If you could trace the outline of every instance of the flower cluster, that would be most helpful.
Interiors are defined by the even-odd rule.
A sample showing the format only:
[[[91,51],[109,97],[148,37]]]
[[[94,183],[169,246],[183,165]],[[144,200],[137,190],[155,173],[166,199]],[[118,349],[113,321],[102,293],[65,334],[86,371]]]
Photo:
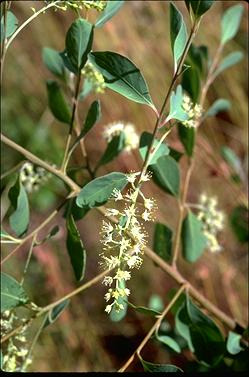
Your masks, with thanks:
[[[189,118],[187,120],[183,121],[182,122],[183,125],[189,128],[194,128],[198,127],[199,121],[203,113],[203,109],[202,108],[199,104],[195,104],[195,106],[188,95],[184,94],[183,97],[182,107],[183,109],[187,114]]]
[[[108,303],[105,310],[109,314],[113,307],[117,312],[124,308],[122,302],[121,304],[119,298],[123,299],[130,295],[130,290],[125,287],[124,283],[131,278],[131,274],[130,270],[140,267],[143,261],[141,257],[146,243],[147,234],[141,222],[153,220],[153,213],[156,208],[155,199],[146,198],[140,189],[134,185],[140,172],[136,173],[127,174],[127,179],[131,186],[125,194],[114,188],[111,198],[113,202],[120,202],[123,206],[122,210],[114,208],[108,208],[106,216],[116,216],[119,220],[118,224],[113,224],[104,220],[101,231],[103,248],[100,265],[104,268],[109,270],[114,269],[114,276],[105,276],[103,283],[109,287],[108,291],[105,295],[105,299]],[[152,176],[147,173],[142,176],[140,182],[148,181]],[[139,202],[137,201],[138,197],[143,199]]]
[[[41,184],[45,183],[51,176],[51,174],[41,167],[36,167],[30,162],[25,162],[22,166],[21,170],[20,171],[20,178],[21,182],[28,193],[38,190]]]
[[[139,142],[139,137],[137,133],[136,132],[134,125],[130,123],[126,123],[126,124],[121,121],[119,121],[107,125],[104,130],[103,135],[107,142],[110,142],[115,136],[119,136],[123,131],[125,142],[124,140],[125,145],[124,150],[128,152],[137,148],[138,148]]]
[[[67,11],[68,7],[74,10],[82,10],[84,6],[85,9],[95,9],[99,12],[103,11],[105,8],[107,4],[107,1],[105,0],[82,0],[72,1],[67,0],[69,1],[62,1],[58,4],[56,4],[56,8],[58,8],[64,11]]]
[[[16,335],[10,338],[7,345],[6,349],[3,349],[3,353],[2,368],[5,372],[16,372],[20,371],[24,372],[27,368],[32,362],[31,358],[28,355],[29,351],[25,345],[27,341],[25,334],[28,326],[23,326],[21,331]],[[4,336],[12,331],[16,326],[17,317],[14,312],[6,311],[1,314],[2,318],[1,319],[1,332],[2,336]]]
[[[81,70],[81,74],[83,75],[85,79],[87,79],[90,84],[95,92],[96,93],[104,93],[106,85],[105,84],[104,78],[102,74],[96,70],[92,64],[93,63],[87,62],[83,69]]]
[[[208,245],[211,252],[218,252],[222,250],[222,248],[219,244],[217,238],[217,233],[223,229],[224,225],[224,212],[217,210],[217,201],[216,197],[209,197],[205,194],[202,194],[199,199],[200,210],[197,216],[201,221],[203,225],[203,232],[206,237],[208,241]]]

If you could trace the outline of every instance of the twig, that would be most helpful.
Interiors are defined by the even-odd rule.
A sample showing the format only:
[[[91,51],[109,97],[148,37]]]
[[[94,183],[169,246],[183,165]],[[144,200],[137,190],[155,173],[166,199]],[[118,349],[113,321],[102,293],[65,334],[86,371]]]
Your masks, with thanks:
[[[75,116],[78,104],[79,96],[79,91],[81,79],[81,75],[80,71],[76,77],[76,79],[75,92],[73,102],[73,107],[72,114],[71,118],[69,131],[66,143],[66,145],[63,160],[61,167],[61,170],[64,174],[66,171],[66,169],[68,161],[68,154],[70,146],[73,130]]]
[[[152,327],[143,340],[138,347],[127,361],[118,371],[119,372],[124,372],[132,362],[134,359],[135,355],[139,356],[141,351],[153,334],[160,326],[162,321],[171,308],[175,303],[179,297],[186,288],[185,284],[181,286],[181,287],[166,307],[163,312],[159,317]]]
[[[78,185],[65,174],[61,171],[55,168],[51,165],[45,162],[38,157],[16,143],[1,133],[1,141],[13,149],[14,149],[23,155],[30,161],[31,161],[35,164],[42,167],[56,176],[62,180],[74,191],[79,192],[80,188]]]

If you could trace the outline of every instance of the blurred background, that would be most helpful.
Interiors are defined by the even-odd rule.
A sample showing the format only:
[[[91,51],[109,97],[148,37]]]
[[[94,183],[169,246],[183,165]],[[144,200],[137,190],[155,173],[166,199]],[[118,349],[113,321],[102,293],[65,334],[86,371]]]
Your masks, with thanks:
[[[188,201],[194,203],[202,192],[218,198],[218,208],[227,214],[226,227],[218,238],[224,250],[216,255],[207,250],[194,266],[180,259],[179,269],[195,287],[226,313],[246,326],[248,315],[248,271],[247,242],[239,239],[233,231],[229,218],[237,206],[244,207],[244,217],[241,221],[247,224],[247,189],[246,185],[248,172],[248,73],[247,64],[248,44],[247,3],[243,1],[217,1],[203,18],[195,43],[207,45],[211,57],[216,52],[220,36],[220,20],[225,9],[239,2],[245,7],[240,28],[235,38],[225,46],[224,56],[233,51],[242,51],[245,56],[241,62],[221,74],[209,90],[205,106],[205,110],[218,98],[228,99],[231,103],[231,109],[209,118],[202,124],[199,132],[196,151],[196,163],[190,186]],[[51,9],[38,17],[21,32],[12,44],[6,55],[2,96],[2,132],[15,141],[51,164],[60,164],[67,133],[67,126],[55,120],[47,105],[46,80],[53,78],[42,62],[42,49],[47,46],[62,52],[65,45],[65,34],[76,15],[72,10],[55,12]],[[35,349],[31,371],[74,371],[113,371],[118,369],[134,351],[154,323],[154,319],[140,314],[129,308],[126,317],[120,322],[112,322],[104,312],[105,304],[103,297],[105,289],[101,284],[97,284],[71,300],[70,305],[59,319],[42,333]],[[169,16],[169,1],[128,1],[121,9],[104,27],[95,30],[94,50],[114,51],[126,56],[133,61],[145,76],[154,103],[160,107],[172,76],[173,64],[170,43]],[[41,233],[39,238],[55,225],[59,225],[60,231],[51,241],[35,248],[25,286],[34,302],[41,306],[56,300],[77,287],[65,245],[65,219],[60,215]],[[102,119],[86,138],[86,146],[92,167],[98,160],[106,146],[102,133],[105,125],[118,120],[134,124],[139,135],[144,131],[152,132],[155,120],[149,107],[134,103],[107,89],[105,95],[90,94],[79,106],[79,115],[82,122],[92,101],[99,97],[102,108]],[[170,290],[176,286],[175,282],[144,256],[144,263],[141,269],[135,272],[128,285],[131,290],[130,302],[147,307],[151,302],[168,303]],[[51,178],[39,190],[29,195],[31,210],[30,231],[43,221],[62,201],[66,192],[64,185],[57,178]],[[87,252],[86,281],[92,278],[100,272],[98,264],[101,247],[99,240],[99,231],[102,219],[98,211],[92,210],[77,224]],[[143,359],[157,363],[171,363],[183,368],[194,359],[188,350],[179,355],[152,339],[142,351]],[[157,220],[175,229],[178,213],[175,199],[162,191],[152,182],[145,187],[145,193],[155,198],[158,204]],[[115,161],[99,169],[99,176],[114,171],[140,170],[141,161],[138,151],[132,153],[122,152]],[[17,279],[21,277],[28,250],[27,244],[4,264],[4,271],[9,272]],[[11,9],[18,19],[20,24],[32,15],[31,6],[38,10],[45,5],[43,1],[13,1]],[[21,155],[3,145],[1,149],[2,174],[24,159]],[[240,173],[225,161],[221,152],[224,146],[231,148],[238,158]],[[8,209],[6,196],[7,189],[12,183],[8,177],[2,181],[2,217]],[[174,130],[168,140],[170,146],[182,152],[183,150]],[[177,1],[177,5],[190,26],[184,1]],[[71,165],[83,164],[79,147]],[[135,360],[128,370],[133,371],[143,371],[140,363]],[[153,246],[153,222],[147,228],[149,235],[149,246]],[[164,326],[173,329],[173,318],[170,314]],[[182,178],[185,173],[186,161],[185,156],[181,160]],[[89,20],[94,21],[98,13],[92,9],[89,13]],[[2,248],[3,257],[12,250],[9,246]],[[5,222],[8,231],[7,216]]]

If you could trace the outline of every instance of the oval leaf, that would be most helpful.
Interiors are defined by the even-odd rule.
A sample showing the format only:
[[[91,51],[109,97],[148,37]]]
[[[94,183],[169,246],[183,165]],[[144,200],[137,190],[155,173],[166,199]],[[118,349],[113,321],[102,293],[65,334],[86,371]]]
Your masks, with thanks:
[[[76,279],[78,281],[82,280],[84,276],[85,271],[86,257],[86,252],[84,246],[80,237],[80,235],[75,223],[72,215],[70,215],[67,219],[66,225],[67,229],[67,237],[66,242],[67,248]]]
[[[108,143],[107,147],[98,164],[97,163],[97,167],[106,164],[110,162],[121,153],[125,146],[125,136],[124,132],[121,132],[120,135],[114,136],[112,140]]]
[[[179,192],[180,180],[180,173],[179,168],[177,163],[172,157],[168,156],[163,156],[158,159],[157,164],[151,165],[150,169],[152,170],[153,174],[153,179],[158,186],[168,193],[174,196],[178,196]]]
[[[206,237],[202,234],[202,224],[200,220],[190,211],[189,211],[183,222],[182,231],[182,250],[184,258],[189,262],[195,262],[201,256],[207,245],[207,241]]]
[[[136,311],[143,314],[153,316],[158,316],[162,314],[162,313],[156,310],[148,308],[141,306],[136,306],[133,304],[129,302],[128,301],[128,305]]]
[[[9,192],[9,198],[12,205],[14,209],[14,211],[9,218],[9,222],[11,229],[18,235],[16,236],[21,236],[25,233],[28,228],[30,215],[28,197],[26,191],[20,181],[19,175],[16,182]]]
[[[241,337],[242,336],[238,334],[231,331],[230,330],[228,334],[227,345],[226,343],[227,350],[230,354],[235,355],[239,353],[239,352],[243,350],[243,349],[240,344]]]
[[[167,373],[168,372],[183,372],[182,369],[179,368],[173,365],[167,364],[156,364],[143,360],[141,356],[139,354],[139,358],[143,366],[145,372],[163,372]]]
[[[219,99],[214,102],[205,114],[205,117],[212,116],[214,116],[220,112],[229,110],[231,105],[229,101],[225,99]]]
[[[172,254],[172,241],[173,233],[171,229],[164,224],[160,223],[156,223],[155,228],[154,234],[153,249],[160,257],[166,261],[170,261]]]
[[[95,27],[101,27],[110,19],[117,13],[124,3],[124,0],[108,0],[107,3],[106,7],[102,13],[100,15],[97,20],[95,24]]]
[[[66,50],[67,56],[74,69],[79,73],[85,64],[87,60],[87,56],[90,51],[92,47],[93,35],[93,25],[87,21],[81,18],[80,18],[73,22],[68,31],[66,37]]]
[[[152,102],[148,89],[148,87],[144,78],[138,68],[127,58],[119,54],[112,52],[107,51],[103,52],[98,52],[90,53],[88,57],[90,61],[99,71],[103,76],[105,80],[106,86],[116,92],[135,102],[148,105],[154,109],[155,107]]]
[[[51,310],[49,312],[47,316],[47,318],[44,324],[44,328],[48,326],[50,324],[54,323],[57,319],[62,313],[66,308],[68,305],[70,301],[68,298],[61,303],[57,305]]]
[[[189,119],[189,117],[187,113],[183,110],[182,105],[183,99],[183,95],[182,86],[180,85],[178,85],[175,93],[173,90],[170,99],[170,112],[166,120],[167,122],[172,119],[175,119],[180,121],[184,121]]]
[[[59,78],[63,80],[65,79],[65,70],[63,60],[59,52],[51,48],[45,47],[44,49],[43,47],[42,58],[44,63],[48,70],[58,77]]]
[[[239,28],[240,23],[243,11],[243,6],[242,4],[238,4],[236,5],[231,7],[225,11],[222,17],[221,24],[221,42],[223,45],[230,40],[235,36]]]
[[[69,149],[73,150],[80,141],[92,128],[99,120],[101,117],[101,109],[100,102],[99,100],[93,102],[90,107],[82,129],[79,135],[76,139],[71,148]]]
[[[188,128],[180,124],[179,124],[177,128],[178,128],[178,132],[179,138],[181,142],[184,147],[186,153],[190,158],[193,154],[193,153],[195,142],[195,138],[196,132],[194,128]]]
[[[1,22],[1,42],[2,40],[3,42],[4,38],[9,38],[16,30],[18,26],[18,21],[16,17],[11,11],[7,11],[6,24],[6,34],[4,37],[4,18],[2,15]]]
[[[162,343],[167,346],[173,350],[178,353],[181,353],[181,349],[177,342],[172,338],[168,336],[162,335],[156,335],[156,339],[161,343]]]
[[[176,316],[176,328],[180,335],[184,337],[187,340],[189,347],[199,360],[211,365],[216,365],[224,355],[225,349],[225,343],[219,328],[212,319],[207,316],[192,302],[188,296],[185,296],[185,299],[182,305],[179,309]]]
[[[70,124],[71,120],[71,114],[68,106],[63,95],[59,85],[56,81],[48,80],[47,83],[48,101],[50,109],[53,114],[55,118],[64,123]]]
[[[114,172],[101,177],[95,179],[85,185],[78,195],[76,200],[76,204],[80,207],[88,206],[91,208],[95,207],[100,206],[105,203],[110,197],[112,193],[115,188],[121,191],[126,185],[128,183],[126,175],[122,173]]]
[[[177,64],[182,55],[186,45],[187,39],[188,38],[187,33],[186,26],[184,22],[183,17],[181,13],[173,3],[170,3],[170,27],[171,47],[173,52],[174,62],[174,72],[176,72],[177,68]]]
[[[151,144],[152,140],[153,137],[151,133],[147,132],[143,132],[140,139],[139,150],[141,156],[144,161],[147,153],[147,151]],[[149,165],[155,164],[160,157],[165,155],[169,155],[169,150],[168,146],[164,143],[162,143],[157,150],[153,155],[149,162]],[[155,139],[153,143],[153,147],[156,148],[159,142],[159,141]]]
[[[237,52],[233,52],[226,56],[221,62],[214,74],[214,77],[218,76],[221,72],[234,65],[241,61],[243,57],[243,53],[239,51],[235,51]]]
[[[26,293],[22,287],[14,278],[7,274],[2,272],[1,275],[1,312],[15,308],[15,307],[23,305],[29,302],[29,299]]]

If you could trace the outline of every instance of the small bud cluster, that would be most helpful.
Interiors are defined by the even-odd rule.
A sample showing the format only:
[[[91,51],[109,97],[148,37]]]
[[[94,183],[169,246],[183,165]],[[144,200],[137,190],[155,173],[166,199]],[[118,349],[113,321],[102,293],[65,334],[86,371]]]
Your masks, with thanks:
[[[103,283],[110,288],[105,295],[105,299],[108,303],[105,310],[109,314],[113,307],[115,311],[119,311],[123,309],[123,305],[118,302],[118,298],[126,298],[130,293],[129,288],[122,288],[122,283],[130,279],[131,275],[130,270],[140,267],[143,261],[141,257],[146,243],[147,234],[141,222],[153,220],[153,213],[156,208],[155,199],[146,198],[140,189],[135,187],[135,182],[139,173],[131,173],[127,175],[127,179],[131,186],[125,194],[114,188],[111,198],[114,202],[119,202],[123,205],[123,209],[109,208],[106,215],[115,216],[119,219],[118,224],[113,224],[109,222],[103,221],[101,232],[102,236],[103,252],[100,254],[102,259],[100,265],[105,269],[114,269],[114,276],[105,276]],[[147,173],[142,176],[140,182],[148,181],[152,176]],[[138,203],[137,200],[138,196],[142,198],[142,202]]]
[[[138,148],[139,142],[139,137],[137,133],[136,132],[134,125],[130,123],[126,123],[126,124],[121,121],[117,122],[115,122],[107,125],[104,130],[103,135],[107,142],[110,142],[115,136],[119,136],[122,132],[124,133],[125,143],[125,145],[124,150],[128,152],[137,148]]]
[[[20,178],[21,182],[28,193],[30,193],[39,189],[40,185],[46,182],[51,176],[51,174],[41,167],[36,167],[30,162],[25,162],[22,167],[20,171]]]
[[[182,124],[187,127],[190,128],[194,128],[198,127],[199,121],[203,113],[203,109],[202,108],[199,104],[195,104],[195,106],[188,95],[184,94],[183,97],[182,107],[189,117],[190,118],[182,122]]]
[[[85,9],[95,9],[99,12],[103,11],[105,8],[107,4],[107,1],[105,0],[82,0],[72,1],[67,0],[69,1],[62,1],[58,4],[54,5],[57,6],[55,7],[64,11],[67,11],[68,7],[74,10],[82,10],[84,6]]]
[[[32,362],[31,358],[28,355],[28,349],[25,345],[27,344],[26,334],[27,326],[24,325],[19,333],[12,337],[7,341],[8,343],[6,348],[2,350],[3,352],[2,369],[6,372],[16,372],[20,371],[24,372],[27,368]],[[6,311],[1,314],[1,332],[2,336],[4,336],[11,332],[13,329],[17,327],[16,323],[18,319],[14,312]]]
[[[224,228],[224,212],[217,210],[217,201],[216,197],[208,197],[205,193],[200,196],[199,202],[201,209],[197,215],[198,219],[202,221],[203,227],[203,232],[206,237],[208,241],[209,248],[211,252],[218,252],[222,250],[222,248],[219,244],[217,238],[217,233]]]
[[[106,85],[105,84],[104,78],[102,74],[96,70],[92,64],[93,63],[87,62],[83,69],[82,68],[81,73],[84,77],[86,79],[89,81],[95,93],[104,93]]]

